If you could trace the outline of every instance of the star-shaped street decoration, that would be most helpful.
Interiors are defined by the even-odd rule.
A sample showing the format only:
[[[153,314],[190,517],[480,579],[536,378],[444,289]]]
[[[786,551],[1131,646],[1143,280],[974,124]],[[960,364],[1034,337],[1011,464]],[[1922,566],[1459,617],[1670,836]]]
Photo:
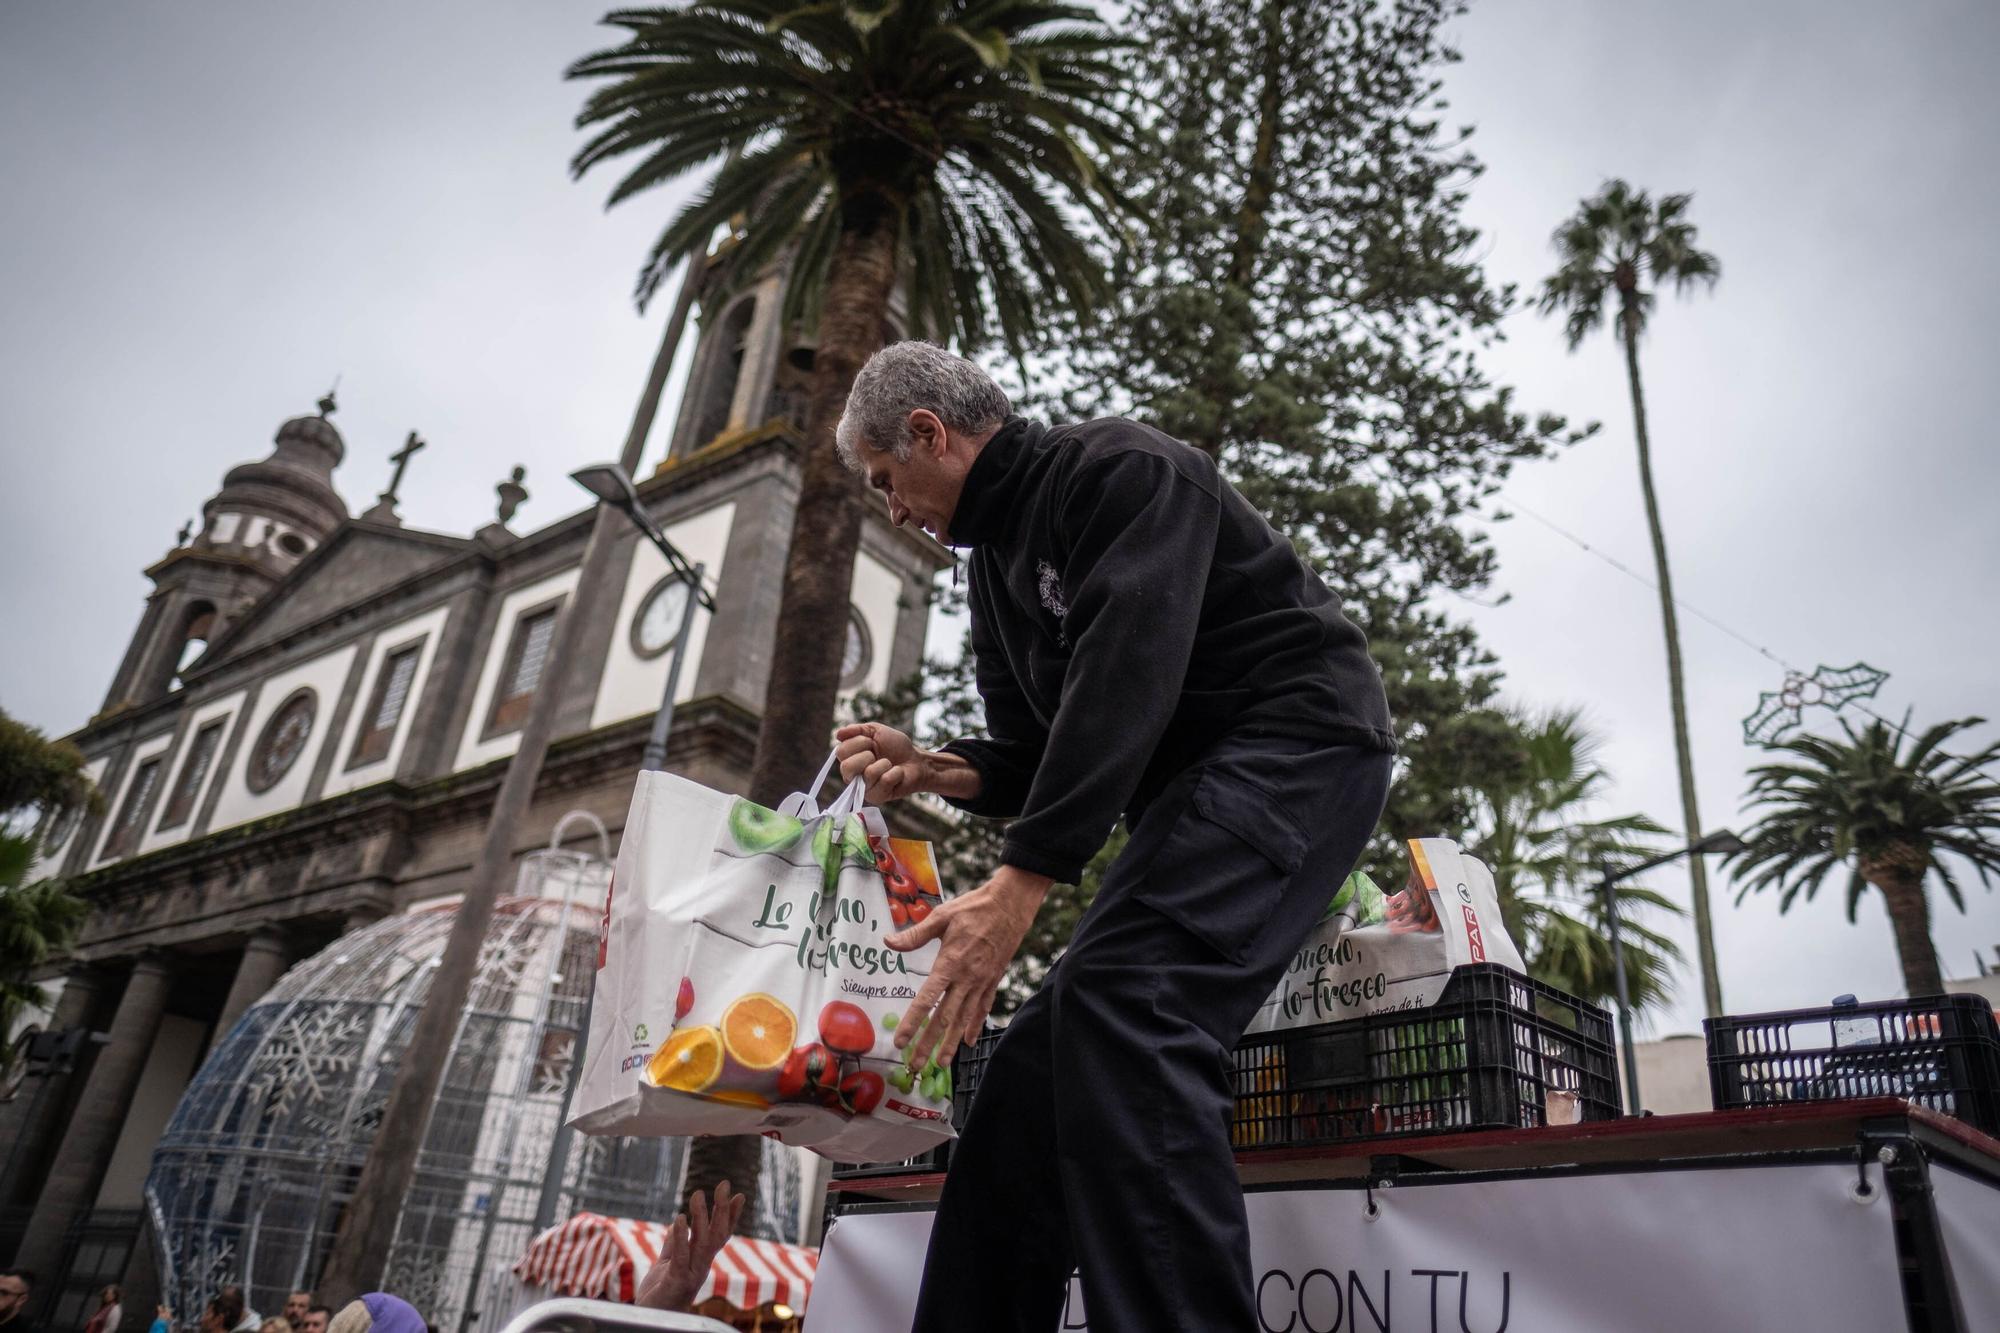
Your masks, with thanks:
[[[1771,747],[1778,743],[1786,733],[1800,725],[1803,708],[1822,705],[1836,711],[1853,700],[1873,697],[1888,678],[1888,673],[1859,662],[1846,668],[1817,667],[1809,676],[1789,670],[1779,691],[1760,693],[1757,709],[1743,721],[1745,743]]]

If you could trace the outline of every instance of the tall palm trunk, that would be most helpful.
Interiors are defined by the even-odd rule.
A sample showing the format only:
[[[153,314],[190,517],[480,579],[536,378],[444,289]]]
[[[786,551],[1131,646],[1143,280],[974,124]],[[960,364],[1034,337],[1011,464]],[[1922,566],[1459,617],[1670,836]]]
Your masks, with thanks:
[[[749,793],[758,803],[774,804],[816,772],[829,747],[862,513],[862,481],[842,465],[834,450],[833,431],[859,368],[879,348],[895,278],[897,212],[884,205],[866,209],[845,228],[832,257],[820,318],[800,486],[788,550],[772,656]]]
[[[1861,866],[1862,877],[1882,893],[1890,916],[1906,990],[1910,996],[1943,994],[1945,987],[1930,930],[1930,916],[1923,884],[1924,862],[1920,855],[1914,869],[1906,863],[1908,858],[1892,855],[1868,858]]]
[[[765,702],[750,785],[750,798],[769,806],[811,779],[829,748],[863,509],[861,482],[837,460],[832,433],[858,370],[879,347],[896,272],[896,212],[864,206],[853,210],[831,262],[819,326],[799,498],[791,532]],[[752,1199],[746,1206],[754,1217],[761,1140],[753,1136],[695,1138],[691,1144],[682,1200],[725,1179]]]
[[[1637,323],[1628,307],[1619,317],[1634,415],[1640,479],[1658,580],[1667,654],[1673,726],[1685,835],[1691,841],[1701,836],[1703,828],[1698,809],[1685,702],[1683,669],[1667,554],[1650,463],[1650,446],[1636,350]],[[1706,1014],[1712,1018],[1723,1015],[1723,1003],[1713,937],[1705,862],[1699,854],[1688,857],[1698,955]]]

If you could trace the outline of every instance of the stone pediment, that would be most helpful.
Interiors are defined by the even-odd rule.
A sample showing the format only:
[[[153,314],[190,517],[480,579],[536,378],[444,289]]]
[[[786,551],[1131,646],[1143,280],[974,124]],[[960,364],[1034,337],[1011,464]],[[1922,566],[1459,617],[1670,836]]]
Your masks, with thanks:
[[[442,569],[475,549],[467,539],[354,519],[347,522],[281,580],[203,654],[197,668],[204,671],[277,640],[340,611],[357,608],[407,581]]]

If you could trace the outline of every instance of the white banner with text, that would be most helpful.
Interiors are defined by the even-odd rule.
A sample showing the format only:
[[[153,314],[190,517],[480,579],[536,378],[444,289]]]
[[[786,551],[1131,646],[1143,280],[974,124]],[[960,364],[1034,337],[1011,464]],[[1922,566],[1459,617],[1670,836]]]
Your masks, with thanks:
[[[1288,1189],[1247,1195],[1259,1333],[1688,1333],[1811,1329],[1815,1333],[1878,1333],[1906,1325],[1889,1205],[1871,1167],[1872,1192],[1857,1201],[1855,1166],[1800,1165],[1405,1185],[1374,1192],[1375,1214],[1361,1189]],[[806,1317],[806,1333],[909,1328],[932,1219],[928,1209],[842,1216],[827,1233]],[[1059,1331],[1089,1329],[1080,1285],[1074,1278]],[[994,1253],[971,1262],[1006,1263]]]
[[[2000,1190],[1985,1179],[1935,1165],[1929,1171],[1941,1231],[1968,1329],[2000,1329]]]

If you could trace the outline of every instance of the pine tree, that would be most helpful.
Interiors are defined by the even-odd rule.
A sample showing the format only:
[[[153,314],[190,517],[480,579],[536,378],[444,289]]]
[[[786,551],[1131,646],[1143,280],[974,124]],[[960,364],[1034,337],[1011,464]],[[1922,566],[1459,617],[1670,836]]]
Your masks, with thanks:
[[[1088,333],[1051,322],[1021,372],[1038,390],[1022,396],[1027,408],[1069,420],[1108,413],[1133,416],[1213,453],[1229,477],[1322,573],[1369,636],[1395,719],[1403,759],[1367,867],[1384,883],[1399,883],[1408,869],[1402,837],[1468,834],[1483,790],[1522,780],[1528,749],[1518,724],[1498,708],[1499,673],[1471,627],[1439,609],[1441,595],[1478,593],[1494,576],[1494,554],[1473,521],[1516,462],[1548,456],[1585,435],[1554,415],[1526,416],[1485,375],[1477,355],[1515,304],[1514,290],[1486,280],[1462,206],[1480,167],[1466,146],[1469,129],[1445,130],[1438,77],[1453,59],[1441,29],[1464,6],[1445,0],[1136,0],[1126,19],[1137,39],[1127,73],[1151,112],[1148,128],[1114,164],[1114,182],[1146,224],[1110,255],[1120,308]],[[1002,1011],[1029,993],[1066,941],[1117,845],[1116,837],[1082,881],[1051,894],[1002,991]],[[933,664],[924,688],[927,743],[975,729],[976,698],[963,660]],[[997,864],[997,826],[968,819],[945,838],[949,882],[975,885]]]
[[[1117,183],[1150,222],[1116,272],[1122,317],[1048,361],[1069,381],[1063,404],[1074,414],[1131,414],[1214,454],[1234,483],[1320,571],[1367,634],[1383,675],[1404,759],[1369,864],[1392,882],[1404,873],[1400,838],[1466,830],[1481,786],[1520,773],[1525,751],[1516,727],[1495,706],[1499,675],[1471,628],[1440,610],[1441,596],[1478,593],[1494,576],[1494,552],[1474,521],[1517,462],[1545,457],[1586,434],[1553,415],[1525,415],[1479,362],[1517,296],[1486,278],[1463,206],[1481,167],[1468,146],[1470,127],[1446,129],[1440,74],[1455,58],[1442,29],[1464,6],[1454,0],[1138,0],[1134,81],[1155,93],[1155,130],[1115,163]]]

